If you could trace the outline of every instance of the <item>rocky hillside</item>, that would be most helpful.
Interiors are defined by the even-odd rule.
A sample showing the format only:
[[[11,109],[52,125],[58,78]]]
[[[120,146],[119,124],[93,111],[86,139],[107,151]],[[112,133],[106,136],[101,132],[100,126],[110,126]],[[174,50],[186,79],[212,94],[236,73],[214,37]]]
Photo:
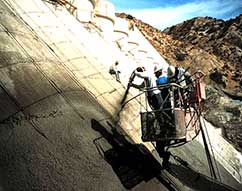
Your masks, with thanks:
[[[236,18],[228,21],[218,20],[208,17],[203,18],[201,17],[192,19],[184,22],[175,26],[166,29],[165,32],[170,35],[175,39],[183,41],[186,44],[191,44],[200,48],[201,48],[210,54],[212,54],[219,58],[223,62],[222,70],[223,72],[220,71],[225,79],[228,78],[228,80],[233,82],[225,82],[223,86],[235,90],[241,90],[242,86],[242,71],[241,73],[242,65],[242,14]]]
[[[133,20],[137,27],[142,31],[144,35],[168,62],[174,65],[181,65],[185,67],[190,67],[192,71],[194,70],[201,69],[207,75],[209,83],[215,82],[221,89],[232,96],[237,96],[240,100],[242,97],[240,93],[242,89],[242,77],[241,73],[242,63],[242,15],[234,19],[227,21],[227,22],[207,17],[203,18],[195,18],[174,26],[163,31],[163,32],[129,15],[122,13],[117,13],[119,17],[125,18]]]
[[[205,82],[209,85],[207,89],[207,96],[208,96],[205,115],[206,119],[216,126],[222,128],[224,137],[234,145],[238,150],[242,151],[242,127],[241,123],[242,115],[242,106],[241,102],[242,98],[242,28],[242,15],[228,21],[219,20],[208,17],[201,17],[192,19],[161,31],[129,15],[122,13],[117,13],[117,16],[129,20],[133,20],[136,26],[141,30],[144,35],[164,58],[171,64],[179,66],[188,67],[191,73],[199,69],[205,73]]]

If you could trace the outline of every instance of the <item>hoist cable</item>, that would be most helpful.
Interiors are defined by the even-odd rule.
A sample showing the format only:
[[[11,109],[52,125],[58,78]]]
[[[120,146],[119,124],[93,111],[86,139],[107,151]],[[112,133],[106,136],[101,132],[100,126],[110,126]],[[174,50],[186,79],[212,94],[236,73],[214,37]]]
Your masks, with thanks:
[[[199,119],[200,127],[203,141],[205,149],[205,151],[207,158],[208,163],[211,175],[213,178],[217,179],[215,170],[214,168],[212,159],[210,153],[207,142],[206,138],[205,133],[202,126],[201,119]]]
[[[215,156],[212,146],[211,141],[209,137],[209,136],[205,122],[205,119],[203,118],[202,117],[203,121],[202,119],[203,123],[203,126],[204,124],[206,134],[210,147],[211,152],[214,159],[214,161],[217,172],[219,180],[221,181],[221,177],[217,162],[215,158]]]

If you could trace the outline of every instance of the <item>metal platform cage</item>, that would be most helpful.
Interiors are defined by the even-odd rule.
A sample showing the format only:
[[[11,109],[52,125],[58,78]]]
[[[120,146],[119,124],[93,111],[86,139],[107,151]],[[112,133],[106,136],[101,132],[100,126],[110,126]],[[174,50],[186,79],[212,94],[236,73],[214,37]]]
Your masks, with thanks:
[[[177,108],[172,109],[174,110],[162,110],[158,111],[142,112],[140,113],[141,119],[142,141],[146,142],[150,141],[167,140],[177,140],[184,139],[186,136],[185,112],[183,109]]]

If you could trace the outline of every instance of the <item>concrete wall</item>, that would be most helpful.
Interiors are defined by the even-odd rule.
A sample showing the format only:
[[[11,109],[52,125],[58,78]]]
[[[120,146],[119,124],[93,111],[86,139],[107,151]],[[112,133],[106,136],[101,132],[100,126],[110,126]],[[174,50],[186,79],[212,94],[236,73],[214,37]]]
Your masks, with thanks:
[[[122,54],[119,49],[102,38],[97,32],[93,33],[83,25],[78,22],[65,8],[55,6],[39,0],[27,1],[29,0],[16,1],[13,0],[9,1],[4,1],[10,6],[6,9],[4,3],[0,4],[2,9],[1,18],[1,49],[3,53],[1,56],[1,73],[0,77],[1,85],[1,95],[0,104],[1,120],[8,122],[4,127],[11,128],[15,123],[15,119],[30,119],[21,124],[20,127],[36,127],[44,130],[44,132],[50,132],[52,127],[57,127],[63,125],[64,130],[70,126],[78,124],[83,114],[89,111],[83,105],[82,100],[78,92],[86,90],[91,98],[96,101],[116,120],[120,117],[118,125],[126,134],[128,139],[137,144],[141,143],[145,145],[154,155],[160,161],[151,143],[143,143],[141,140],[141,134],[139,116],[140,105],[138,100],[131,101],[119,115],[120,107],[120,102],[124,94],[126,87],[127,80],[131,71],[138,65],[136,55],[131,59],[127,56]],[[206,158],[201,146],[198,142],[194,142],[178,149],[174,149],[174,153],[179,154],[192,163],[200,171],[205,174],[209,175],[209,170],[206,166]],[[122,60],[123,74],[123,84],[118,83],[108,72],[110,65],[118,58]],[[147,43],[148,49],[155,61],[163,64],[167,64],[158,53],[154,51],[154,48],[148,45],[147,41],[136,28],[133,33],[140,38],[139,42]],[[223,181],[239,187],[231,178],[228,172],[224,169],[223,174]],[[60,117],[46,121],[44,117],[46,115],[55,116],[56,110],[58,115],[60,110]],[[127,99],[131,98],[139,92],[132,89]],[[78,120],[72,124],[73,116],[77,116]],[[35,118],[41,118],[41,120],[31,121],[31,116]],[[61,117],[63,110],[67,116]],[[13,17],[12,12],[18,15]],[[188,190],[185,185],[184,190]],[[70,94],[68,92],[77,92]]]
[[[92,0],[77,0],[73,1],[73,7],[74,5],[77,9],[74,13],[74,14],[79,21],[84,22],[88,22],[93,20],[95,4],[96,3]],[[71,0],[70,3],[72,2]]]
[[[117,18],[116,16],[115,20],[114,33],[114,40],[113,38],[114,43],[117,43],[119,48],[120,48],[121,51],[126,52],[127,52],[128,46],[128,40],[129,34],[128,23],[125,19]]]
[[[94,23],[101,29],[105,39],[109,41],[109,40],[111,41],[113,40],[113,36],[115,17],[115,9],[114,5],[110,2],[105,0],[100,0],[102,1],[96,1],[96,3],[94,13]]]

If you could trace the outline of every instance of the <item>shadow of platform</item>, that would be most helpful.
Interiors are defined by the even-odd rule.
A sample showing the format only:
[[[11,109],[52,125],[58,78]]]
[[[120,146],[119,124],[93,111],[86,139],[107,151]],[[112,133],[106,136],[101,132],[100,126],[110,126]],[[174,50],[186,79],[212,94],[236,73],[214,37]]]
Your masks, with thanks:
[[[161,167],[160,163],[156,161],[151,153],[141,144],[133,144],[126,140],[125,137],[114,129],[111,133],[106,130],[99,122],[95,120],[91,120],[93,130],[100,132],[99,133],[103,136],[98,139],[94,140],[94,144],[95,144],[99,152],[104,158],[111,166],[123,185],[127,189],[131,189],[143,181],[147,182],[159,175],[161,171]],[[100,143],[103,137],[112,147],[106,150],[104,144]],[[162,183],[163,185],[166,183]]]
[[[184,189],[190,190],[205,191],[236,191],[237,188],[235,189],[226,185],[225,185],[190,168],[170,162],[169,167],[164,171],[161,165],[154,157],[151,153],[144,145],[140,144],[135,144],[128,141],[123,134],[119,132],[109,124],[107,125],[111,126],[112,131],[109,131],[96,120],[92,119],[91,121],[92,127],[95,131],[99,132],[101,136],[93,141],[96,147],[99,152],[103,157],[112,167],[117,176],[120,180],[123,185],[126,189],[131,189],[143,181],[147,182],[156,177],[158,181],[169,190],[175,190],[172,184],[173,181],[178,182],[180,186]],[[169,173],[173,179],[172,182],[163,177],[164,173]],[[109,145],[108,147],[104,145]]]

